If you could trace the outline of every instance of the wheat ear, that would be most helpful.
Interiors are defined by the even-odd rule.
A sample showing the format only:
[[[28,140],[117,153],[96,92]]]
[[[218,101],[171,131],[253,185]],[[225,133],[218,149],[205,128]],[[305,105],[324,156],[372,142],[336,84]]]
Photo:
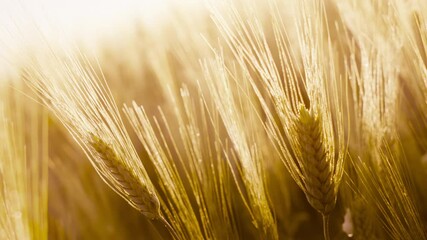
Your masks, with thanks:
[[[100,138],[95,135],[92,135],[92,140],[90,144],[99,155],[99,158],[109,170],[109,172],[123,190],[126,195],[127,195],[125,199],[136,209],[150,219],[161,219],[160,208],[160,203],[156,195],[152,193],[128,167],[123,164],[123,160],[121,160],[112,147]]]
[[[329,239],[328,222],[328,218],[335,206],[337,196],[335,182],[333,179],[333,173],[330,162],[328,159],[328,153],[325,147],[323,139],[323,134],[321,120],[320,116],[309,110],[303,105],[301,105],[296,120],[295,118],[294,127],[295,135],[297,138],[297,150],[301,157],[301,163],[302,173],[304,177],[304,185],[306,198],[312,207],[322,214],[323,218],[325,239]]]
[[[160,206],[160,202],[157,196],[149,190],[146,184],[142,183],[132,170],[126,166],[110,145],[95,135],[92,135],[92,140],[90,144],[99,155],[99,158],[108,169],[111,174],[126,195],[125,198],[129,203],[132,206],[145,216],[153,220],[159,220],[167,229],[175,239],[179,239],[178,236],[173,228],[161,214]]]
[[[149,218],[161,221],[171,232],[176,239],[175,232],[161,214],[160,203],[153,185],[134,147],[123,123],[110,90],[103,75],[99,76],[86,58],[67,51],[53,51],[49,55],[30,62],[29,66],[24,70],[26,82],[36,92],[43,102],[59,119],[84,151],[97,172],[107,185],[125,200],[133,207]],[[66,54],[62,59],[59,54]]]
[[[335,184],[332,178],[332,171],[330,166],[330,162],[327,158],[327,152],[323,144],[322,127],[320,117],[314,114],[303,106],[301,106],[299,110],[299,115],[295,122],[295,129],[299,148],[302,158],[303,175],[305,176],[305,192],[307,199],[313,208],[320,212],[323,215],[329,215],[335,206],[336,199],[336,195],[334,190]]]

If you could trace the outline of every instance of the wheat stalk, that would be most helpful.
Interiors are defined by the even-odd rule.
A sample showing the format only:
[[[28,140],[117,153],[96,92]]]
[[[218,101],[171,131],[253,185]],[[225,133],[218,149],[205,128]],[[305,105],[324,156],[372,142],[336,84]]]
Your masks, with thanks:
[[[406,176],[409,176],[408,172],[406,159],[402,156],[396,154],[398,151],[390,149],[386,141],[375,150],[379,154],[373,157],[378,157],[381,159],[368,159],[364,162],[355,162],[355,167],[361,182],[361,186],[366,190],[366,195],[368,199],[372,199],[372,202],[378,210],[378,213],[381,217],[381,221],[384,228],[391,238],[396,239],[427,239],[418,207],[418,199],[412,194],[413,190],[413,186],[411,180]]]
[[[247,198],[243,195],[256,227],[262,229],[264,235],[263,238],[276,239],[278,238],[277,228],[273,217],[271,208],[268,203],[268,195],[265,185],[265,179],[263,175],[264,168],[268,163],[266,159],[263,159],[255,144],[263,145],[263,134],[262,121],[257,114],[259,114],[252,101],[250,94],[250,90],[251,86],[244,80],[241,84],[235,80],[245,79],[247,71],[243,66],[236,67],[236,69],[230,69],[225,62],[224,57],[220,53],[216,53],[215,59],[210,62],[206,61],[203,65],[205,75],[204,84],[206,84],[209,94],[206,98],[210,97],[216,108],[219,114],[232,144],[235,155],[227,156],[226,158],[230,165],[237,165],[242,176],[243,186],[243,191],[247,192]]]
[[[0,194],[0,239],[17,239],[46,239],[48,235],[48,178],[47,167],[48,163],[47,122],[47,115],[44,109],[30,101],[23,99],[21,95],[12,89],[11,86],[22,91],[25,89],[20,79],[6,84],[0,83]]]
[[[148,117],[144,107],[133,104],[133,108],[125,107],[125,112],[133,127],[139,139],[145,147],[158,175],[162,177],[160,183],[161,187],[159,191],[165,195],[166,216],[173,224],[181,238],[196,238],[213,239],[233,236],[237,236],[234,216],[231,212],[234,203],[230,195],[230,187],[232,179],[227,178],[228,170],[227,162],[222,155],[222,149],[219,136],[215,134],[213,138],[204,138],[201,136],[209,135],[211,131],[217,131],[217,125],[215,117],[208,118],[202,99],[196,103],[185,84],[180,90],[178,95],[174,90],[169,91],[170,101],[174,107],[174,112],[172,116],[177,122],[168,121],[168,116],[161,110],[161,119],[153,118],[153,124]],[[184,183],[189,180],[189,191],[184,187]],[[189,203],[193,196],[196,200],[194,206]],[[203,217],[196,223],[197,214]],[[182,166],[183,172],[179,172],[178,168]],[[228,223],[226,227],[222,226],[223,223]],[[172,131],[178,131],[175,136]],[[177,152],[173,156],[171,152]],[[162,128],[160,124],[165,124]]]

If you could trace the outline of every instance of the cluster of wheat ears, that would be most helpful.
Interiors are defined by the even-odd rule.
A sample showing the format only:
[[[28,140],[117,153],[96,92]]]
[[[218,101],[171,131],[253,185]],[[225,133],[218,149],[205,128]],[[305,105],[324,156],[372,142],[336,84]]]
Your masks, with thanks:
[[[117,35],[97,45],[97,50],[76,46],[56,45],[45,39],[37,51],[25,50],[13,74],[2,75],[0,98],[0,239],[331,239],[427,239],[427,84],[427,2],[422,0],[280,0],[254,1],[223,0],[205,2],[196,12],[178,4],[169,12],[168,21],[155,29],[135,21],[125,30],[117,28]]]

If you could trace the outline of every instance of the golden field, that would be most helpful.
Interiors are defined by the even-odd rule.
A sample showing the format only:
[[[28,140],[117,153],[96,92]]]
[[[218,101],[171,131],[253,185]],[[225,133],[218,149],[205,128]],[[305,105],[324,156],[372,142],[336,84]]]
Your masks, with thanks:
[[[63,19],[57,22],[41,13],[16,16],[2,20],[0,92],[0,239],[346,239],[427,239],[427,3],[420,0],[265,0],[233,0],[181,1],[165,0],[160,4],[126,5],[126,12],[119,3],[75,4],[77,16],[58,13],[60,7],[44,9]]]

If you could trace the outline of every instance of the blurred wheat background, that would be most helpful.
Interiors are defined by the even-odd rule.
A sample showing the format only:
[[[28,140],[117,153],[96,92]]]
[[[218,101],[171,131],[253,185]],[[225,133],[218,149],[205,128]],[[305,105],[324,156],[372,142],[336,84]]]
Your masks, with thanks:
[[[262,0],[62,1],[5,1],[0,3],[0,239],[351,239],[427,239],[427,2],[420,0]]]

